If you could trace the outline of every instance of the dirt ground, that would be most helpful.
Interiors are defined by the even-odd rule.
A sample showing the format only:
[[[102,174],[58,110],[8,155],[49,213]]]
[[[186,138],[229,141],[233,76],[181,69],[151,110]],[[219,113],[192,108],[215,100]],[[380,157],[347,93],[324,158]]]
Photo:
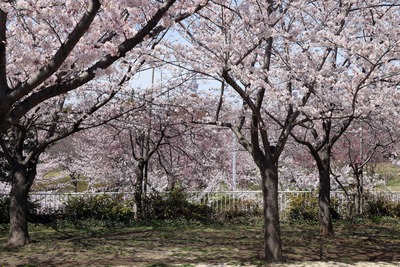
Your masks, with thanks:
[[[276,264],[271,266],[274,267],[371,267],[369,266],[376,267],[396,267],[400,266],[400,262],[396,263],[374,262],[360,262],[349,264],[351,263],[331,262],[316,261],[314,262],[302,262],[286,264]],[[199,264],[195,266],[198,267],[233,267],[238,265],[224,265],[226,264],[219,265],[215,265]],[[246,267],[255,267],[258,265],[246,265]]]
[[[144,266],[148,267],[183,266],[187,267],[194,266],[262,266],[263,252],[262,230],[261,226],[225,226],[214,225],[210,226],[162,227],[106,228],[80,229],[64,228],[57,229],[43,226],[30,226],[32,242],[23,248],[15,249],[9,249],[4,246],[0,247],[0,266],[108,266]],[[344,223],[336,224],[336,236],[328,239],[323,239],[318,235],[317,226],[301,224],[282,224],[283,253],[288,263],[274,265],[280,267],[308,266],[312,267],[323,266],[347,267],[354,266],[360,267],[375,266],[400,266],[400,222],[380,223],[354,224]],[[3,226],[0,233],[0,242],[4,244],[7,237],[7,229]]]

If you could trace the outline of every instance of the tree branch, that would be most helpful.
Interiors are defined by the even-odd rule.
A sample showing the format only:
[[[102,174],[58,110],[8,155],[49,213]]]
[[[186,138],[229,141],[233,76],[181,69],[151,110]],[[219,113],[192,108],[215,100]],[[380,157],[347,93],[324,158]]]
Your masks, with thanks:
[[[6,47],[7,41],[6,36],[7,14],[1,10],[0,11],[0,94],[1,98],[5,97],[5,96],[9,89],[7,84],[6,69],[7,60],[6,59]]]
[[[101,6],[99,0],[92,0],[86,12],[70,34],[69,35],[66,40],[60,47],[47,64],[41,68],[29,78],[12,91],[9,96],[12,102],[15,102],[25,96],[34,89],[42,83],[53,74],[57,71],[72,51],[78,43],[83,35],[86,33],[89,27],[92,23]]]
[[[106,69],[118,60],[123,57],[131,50],[141,43],[145,38],[151,34],[154,34],[154,29],[165,14],[176,1],[177,0],[169,0],[164,3],[147,23],[134,37],[127,39],[118,46],[118,51],[117,55],[113,56],[109,54],[105,56],[79,75],[79,76],[42,89],[34,93],[26,98],[11,111],[10,117],[13,122],[18,121],[24,114],[37,105],[44,101],[53,97],[73,90],[85,84],[94,79],[96,75],[96,71]]]

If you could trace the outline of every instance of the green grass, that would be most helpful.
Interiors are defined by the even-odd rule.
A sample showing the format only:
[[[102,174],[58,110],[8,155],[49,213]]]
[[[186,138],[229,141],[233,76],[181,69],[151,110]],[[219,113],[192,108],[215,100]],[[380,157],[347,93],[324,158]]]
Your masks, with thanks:
[[[74,187],[71,180],[70,176],[63,176],[59,177],[56,181],[54,178],[60,176],[60,171],[58,170],[53,170],[46,174],[43,178],[43,179],[36,180],[32,188],[32,191],[50,191],[55,189],[55,187],[58,191],[60,184],[64,184],[69,185],[64,188],[63,189],[64,192],[72,192],[74,191]],[[88,184],[86,181],[81,180],[77,182],[77,191],[79,192],[83,192],[87,190]]]
[[[400,190],[400,178],[398,177],[392,177],[388,180],[387,185],[387,187],[393,189]]]
[[[118,265],[135,266],[193,266],[200,263],[204,264],[215,265],[228,263],[233,265],[252,264],[260,267],[263,261],[263,237],[261,225],[246,226],[236,225],[197,225],[181,227],[175,226],[142,226],[126,228],[109,228],[97,227],[85,229],[63,228],[55,228],[39,225],[30,225],[32,242],[23,248],[15,249],[9,249],[4,246],[0,246],[0,265],[61,266],[114,266]],[[336,261],[350,263],[361,261],[380,261],[385,262],[400,261],[398,250],[400,246],[400,219],[390,219],[384,218],[378,222],[364,219],[335,223],[336,236],[328,239],[321,238],[318,233],[318,225],[302,223],[282,223],[283,253],[288,261]],[[7,227],[3,225],[0,229],[0,243],[5,243],[8,231]]]
[[[400,191],[400,167],[390,163],[379,163],[376,167],[375,172],[383,178],[388,180],[385,181],[387,182],[386,186],[381,186],[378,188],[379,190]]]

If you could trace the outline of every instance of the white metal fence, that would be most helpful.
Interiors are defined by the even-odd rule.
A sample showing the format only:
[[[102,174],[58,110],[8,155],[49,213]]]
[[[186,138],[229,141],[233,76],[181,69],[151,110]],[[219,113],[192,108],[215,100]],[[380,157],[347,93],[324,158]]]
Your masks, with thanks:
[[[213,208],[214,212],[218,214],[222,214],[234,211],[262,211],[262,191],[226,191],[210,192],[190,191],[186,193],[189,201],[195,203],[199,203],[207,205]],[[31,200],[38,203],[40,207],[39,213],[50,214],[57,212],[62,212],[63,208],[69,199],[73,197],[88,197],[98,195],[122,195],[124,200],[133,200],[134,192],[115,192],[93,193],[40,193],[34,192],[30,194]],[[347,195],[341,191],[331,192],[332,205],[338,213],[345,216],[351,212],[354,207],[355,199],[356,195]],[[290,204],[293,199],[300,196],[306,197],[308,196],[317,198],[317,192],[305,191],[279,191],[279,206],[281,217],[285,218],[288,214],[290,208]],[[365,203],[372,200],[380,198],[393,202],[400,203],[400,192],[388,192],[374,191],[365,194]],[[8,194],[0,193],[0,197],[8,196]]]
[[[202,203],[211,206],[215,212],[221,214],[233,211],[252,211],[257,210],[262,211],[262,191],[222,191],[220,192],[188,192],[189,199],[196,203]],[[317,202],[318,193],[310,191],[280,191],[278,197],[280,215],[282,218],[286,218],[290,210],[292,200],[297,198],[304,199],[314,198]],[[355,197],[354,195],[347,195],[342,191],[331,192],[332,205],[338,213],[345,216],[349,214],[354,207]],[[400,192],[375,192],[368,195],[368,199],[372,200],[381,197],[387,200],[398,202],[400,202]]]

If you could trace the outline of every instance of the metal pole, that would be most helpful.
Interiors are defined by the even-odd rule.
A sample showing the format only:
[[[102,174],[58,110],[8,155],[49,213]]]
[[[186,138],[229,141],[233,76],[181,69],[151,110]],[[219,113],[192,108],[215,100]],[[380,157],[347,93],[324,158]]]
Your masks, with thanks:
[[[237,148],[236,150],[237,144],[237,139],[234,133],[233,134],[233,150],[232,167],[232,174],[233,186],[233,190],[236,190],[236,182],[237,176],[236,171],[237,153]]]
[[[360,201],[359,206],[360,204],[360,214],[363,214],[364,196],[363,198],[363,166],[361,165],[360,170],[361,171],[360,176],[360,195],[359,197]],[[363,129],[361,125],[360,140],[360,164],[362,164],[363,164]]]

